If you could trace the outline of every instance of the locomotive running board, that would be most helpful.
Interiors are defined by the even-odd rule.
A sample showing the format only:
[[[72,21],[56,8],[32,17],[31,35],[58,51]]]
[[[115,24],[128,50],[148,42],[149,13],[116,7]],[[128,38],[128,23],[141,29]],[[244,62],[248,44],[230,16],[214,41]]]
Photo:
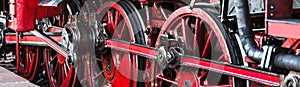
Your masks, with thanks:
[[[210,60],[203,58],[188,56],[187,57],[186,55],[182,57],[182,64],[188,66],[204,69],[224,74],[231,76],[249,80],[261,83],[272,86],[280,86],[280,76],[277,74],[263,71],[250,68],[221,62]],[[156,59],[156,49],[151,47],[148,47],[131,43],[126,42],[117,40],[106,40],[106,47],[123,51],[128,52],[142,56],[147,57],[151,59]]]

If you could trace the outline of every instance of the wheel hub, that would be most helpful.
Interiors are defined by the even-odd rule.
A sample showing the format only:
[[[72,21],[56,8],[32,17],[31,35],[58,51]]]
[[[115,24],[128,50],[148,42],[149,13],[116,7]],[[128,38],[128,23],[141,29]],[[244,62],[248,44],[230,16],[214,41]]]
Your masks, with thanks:
[[[192,87],[192,85],[191,81],[187,80],[185,80],[183,87]]]
[[[72,28],[64,28],[62,31],[62,44],[69,52],[71,49],[71,52],[74,48],[74,43],[73,45],[74,37],[77,35],[73,35],[76,33],[74,33],[74,29]]]
[[[179,43],[178,40],[173,39],[168,36],[170,35],[165,34],[161,34],[160,37],[160,41],[159,48],[156,55],[157,59],[157,63],[158,62],[160,67],[164,69],[169,67],[170,68],[175,68],[175,67],[180,65],[181,63],[181,58],[184,52],[183,51],[181,47],[180,45],[179,47]]]
[[[74,50],[76,49],[75,46],[75,42],[77,39],[79,35],[76,32],[76,28],[69,27],[65,27],[62,31],[62,40],[61,42],[63,43],[61,43],[64,48],[68,51],[70,52],[70,56],[66,58],[62,57],[58,57],[60,58],[59,61],[62,65],[65,61],[66,60],[68,60],[66,61],[74,66],[76,66],[77,65],[76,60],[76,55],[77,55]]]
[[[104,75],[106,80],[109,82],[110,82],[114,79],[115,71],[116,69],[115,64],[112,58],[110,57],[104,57],[102,61],[103,67],[102,65]]]

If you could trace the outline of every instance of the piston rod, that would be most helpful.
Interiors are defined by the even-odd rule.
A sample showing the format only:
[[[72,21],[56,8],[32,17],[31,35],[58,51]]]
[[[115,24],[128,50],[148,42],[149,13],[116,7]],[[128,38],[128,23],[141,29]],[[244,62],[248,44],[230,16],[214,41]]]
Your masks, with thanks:
[[[58,43],[54,41],[50,38],[44,35],[38,31],[36,30],[32,31],[30,31],[31,33],[46,43],[52,48],[60,54],[66,58],[70,57],[69,56],[69,53],[61,47]]]

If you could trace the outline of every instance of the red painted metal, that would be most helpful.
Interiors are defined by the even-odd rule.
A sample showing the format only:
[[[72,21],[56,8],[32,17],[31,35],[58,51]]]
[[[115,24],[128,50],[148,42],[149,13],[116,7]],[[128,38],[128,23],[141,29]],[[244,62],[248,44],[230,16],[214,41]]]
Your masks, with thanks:
[[[273,73],[268,73],[256,70],[243,67],[241,67],[225,64],[218,63],[212,62],[203,58],[197,59],[193,57],[188,57],[184,56],[182,59],[182,63],[189,66],[194,67],[205,69],[222,73],[228,75],[235,76],[233,77],[238,77],[262,83],[274,86],[279,86],[280,82],[280,80],[279,76]],[[152,59],[155,59],[155,55],[156,51],[154,48],[145,48],[145,47],[118,41],[114,40],[106,40],[107,47],[114,48],[112,49],[117,49],[123,51],[129,52],[135,54],[142,55],[140,56],[152,57]]]
[[[115,67],[117,67],[116,71],[114,75],[114,79],[112,83],[111,81],[112,87],[123,86],[125,87],[132,86],[134,87],[136,84],[135,80],[136,81],[135,77],[136,73],[134,69],[134,63],[133,59],[131,62],[130,54],[126,53],[124,53],[122,57],[121,57],[119,61],[120,63]],[[116,58],[118,57],[114,57],[114,60],[118,60]],[[135,57],[134,59],[136,59]]]
[[[192,87],[200,87],[200,83],[205,81],[201,81],[201,79],[198,79],[197,72],[196,73],[197,69],[195,70],[187,70],[181,69],[183,70],[180,70],[179,74],[178,78],[179,76],[178,87],[185,87],[184,84],[185,86],[187,79],[189,81]]]
[[[300,27],[300,24],[290,24],[286,23],[274,22],[268,22],[268,34],[273,36],[284,37],[291,38],[300,39],[299,31]]]
[[[58,15],[63,13],[64,11],[65,5],[66,7],[65,3],[62,3],[56,7],[52,7],[48,6],[47,7],[43,6],[39,6],[38,4],[40,0],[16,0],[15,5],[15,10],[16,20],[14,20],[12,21],[16,23],[12,23],[18,25],[14,28],[13,29],[17,31],[30,31],[34,30],[34,26],[36,18],[37,19],[46,18],[52,16]]]
[[[54,51],[50,48],[44,48],[43,50],[43,54],[46,70],[46,74],[47,72],[49,82],[51,86],[56,87],[72,87],[74,86],[76,82],[75,82],[77,78],[76,77],[76,70],[74,70],[74,67],[65,61],[62,63],[61,64],[58,57],[62,57],[64,56],[60,56],[60,54]]]
[[[74,76],[74,72],[73,74],[74,70],[73,68],[69,68],[71,69],[68,71],[67,75],[62,84],[61,86],[60,84],[60,87],[64,87],[73,86],[74,84],[72,82],[72,78],[75,78],[71,76]],[[75,73],[75,75],[76,75],[76,74]]]
[[[58,55],[58,60],[59,64],[65,64],[65,57],[69,57],[69,53],[60,47],[57,43],[61,41],[61,36],[50,36],[54,41],[51,40],[46,36],[34,30],[35,20],[63,14],[66,5],[65,2],[60,4],[58,7],[48,7],[38,6],[37,3],[41,0],[16,0],[15,7],[15,18],[12,18],[13,23],[9,22],[14,26],[16,26],[12,28],[17,31],[15,35],[6,35],[5,39],[7,43],[16,43],[16,67],[17,71],[20,67],[18,63],[19,63],[20,53],[19,55],[20,48],[19,50],[20,45],[28,43],[40,43],[45,44],[51,47],[56,51],[63,56]],[[197,58],[184,56],[182,59],[182,63],[188,66],[200,68],[222,73],[224,74],[242,78],[274,86],[279,86],[280,80],[279,76],[275,74],[238,66],[231,65],[217,62],[213,62],[204,58]],[[292,48],[295,52],[299,46],[300,42],[297,42],[300,37],[298,32],[300,28],[299,24],[291,24],[287,23],[271,22],[267,21],[266,24],[267,31],[265,32],[269,35],[279,37],[284,37],[288,38],[282,47],[288,48]],[[292,0],[282,1],[284,0],[266,0],[266,8],[265,19],[281,19],[292,18],[293,13],[292,4]],[[129,57],[124,57],[119,68],[116,73],[117,80],[113,80],[112,86],[127,86],[129,85],[134,86],[137,84],[130,78],[135,78],[136,72],[133,68],[136,68],[136,58],[130,58],[133,60],[129,60]],[[156,59],[156,52],[155,48],[138,45],[132,43],[113,40],[106,40],[106,47],[115,49],[123,51],[131,53],[147,57],[154,60]],[[68,72],[61,86],[69,86],[71,82],[75,82],[74,77],[72,77],[76,71],[71,68]],[[113,23],[113,19],[108,19],[108,25],[109,29],[115,29],[117,25]],[[256,35],[257,44],[262,48],[263,36]],[[26,35],[19,39],[19,32],[24,32],[26,31],[32,31],[33,35]],[[161,79],[174,84],[178,84],[178,82],[170,80],[165,77],[161,76],[157,76],[158,79]],[[204,50],[202,57],[206,57],[206,51],[211,52],[205,49],[210,45],[207,41]],[[137,0],[141,2],[158,1],[164,1],[162,0]],[[254,64],[256,63],[246,57],[246,61]],[[219,0],[209,0],[211,2],[215,2]],[[129,72],[130,79],[126,77]],[[191,74],[184,74],[187,76],[191,76]],[[113,16],[113,13],[110,13],[109,16]],[[59,76],[65,76],[60,73]],[[184,11],[190,11],[189,9]],[[128,73],[125,76],[124,73]],[[17,73],[21,72],[16,71]],[[194,38],[196,40],[198,39]]]
[[[219,1],[220,0],[210,0],[210,3],[215,3]]]
[[[136,45],[128,43],[120,42],[113,40],[106,40],[106,45],[107,47],[116,49],[121,50],[128,52],[137,54],[143,56],[148,57],[152,59],[156,59],[156,51],[151,49],[154,49],[152,48],[141,46]]]
[[[260,49],[262,49],[263,43],[265,41],[263,41],[265,34],[263,33],[255,33],[255,41],[258,47],[260,47]]]
[[[204,46],[203,53],[202,51],[201,57],[205,57],[209,54],[206,54],[212,50],[209,48],[211,45],[211,39],[210,39],[212,36],[212,32],[210,32],[207,40]],[[196,42],[198,41],[193,41]]]
[[[290,18],[292,17],[292,13],[293,9],[292,11],[293,4],[293,0],[283,0],[285,1],[281,0],[266,0],[265,3],[266,1],[265,6],[266,10],[265,15],[266,19],[283,19]]]
[[[289,38],[284,42],[285,43],[281,46],[284,48],[292,48],[294,46],[298,46],[295,44],[298,40],[297,39]],[[297,44],[298,44],[298,43],[297,42]]]
[[[39,62],[41,62],[39,58],[41,54],[40,55],[39,49],[40,49],[39,47],[29,46],[22,46],[22,49],[20,49],[20,53],[21,53],[19,56],[18,63],[17,63],[19,67],[17,67],[19,68],[15,70],[18,71],[18,74],[23,77],[29,80],[30,81],[35,81],[39,78],[37,78],[37,74],[41,72],[38,71],[40,71]]]
[[[115,59],[111,58],[111,56],[107,56],[103,58],[102,61],[102,66],[104,75],[107,81],[111,82],[113,79],[116,72],[116,70],[115,61],[114,63]],[[112,53],[112,56],[115,55],[116,55],[116,53]],[[108,66],[108,61],[110,63]],[[108,71],[108,67],[110,67],[109,69]],[[125,66],[127,66],[126,64]]]
[[[42,44],[47,45],[47,44],[37,37],[33,35],[24,35],[23,37],[19,39],[19,43],[24,44],[28,43],[37,44]],[[18,38],[16,36],[18,35],[12,34],[8,35],[6,35],[5,38],[6,43],[11,44],[12,44],[16,43]],[[61,36],[55,36],[49,35],[50,38],[57,42],[61,42]]]
[[[192,9],[186,8],[181,8],[174,12],[178,14],[174,14],[170,15],[168,19],[163,26],[161,31],[160,34],[164,34],[164,32],[166,32],[170,33],[176,37],[183,37],[182,40],[183,44],[184,44],[182,48],[185,52],[183,53],[186,55],[195,56],[212,60],[225,62],[227,60],[229,64],[229,52],[226,47],[226,43],[225,41],[228,36],[221,31],[224,28],[217,25],[223,25],[212,17],[216,16],[214,15],[209,14],[210,11],[203,11],[203,9],[196,8],[191,10]],[[213,85],[221,85],[219,84],[208,84],[212,82],[211,81],[207,81],[210,77],[206,71],[204,70],[198,70],[200,71],[194,70],[184,70],[186,68],[182,68],[184,69],[179,71],[179,75],[175,78],[179,78],[178,85],[180,87],[184,85],[186,81],[190,81],[190,84],[194,87],[196,87],[200,85],[202,86]],[[228,83],[229,78],[224,78],[224,82]],[[188,27],[190,26],[194,26],[192,28]],[[219,54],[213,54],[217,52]],[[230,45],[232,44],[227,44]]]
[[[62,64],[64,64],[66,59],[64,58],[65,57],[59,54],[57,54],[57,58],[59,63]]]
[[[266,11],[265,15],[266,21],[266,26],[267,30],[266,32],[268,35],[281,37],[294,38],[300,39],[300,35],[296,32],[300,31],[298,30],[300,27],[298,21],[292,23],[290,22],[294,21],[298,19],[292,19],[293,17],[293,0],[284,0],[286,1],[278,0],[266,0],[266,6],[265,4]],[[288,19],[290,20],[278,21],[270,21],[270,19]],[[296,9],[295,11],[297,11]]]
[[[16,73],[18,73],[19,66],[18,62],[19,64],[19,32],[16,32],[15,39],[16,37]]]
[[[40,39],[46,43],[52,48],[62,55],[62,56],[67,57],[69,56],[69,53],[66,51],[55,42],[51,40],[51,39],[46,36],[45,36],[38,31],[36,30],[30,32]]]
[[[300,40],[298,39],[288,38],[282,45],[283,48],[287,48],[291,49],[295,52],[297,52],[297,48],[298,50],[300,47]]]
[[[254,70],[247,69],[243,69],[240,67],[236,67],[225,64],[222,64],[210,62],[206,60],[202,60],[191,57],[183,57],[182,60],[183,64],[186,65],[199,68],[206,69],[208,70],[217,72],[242,78],[263,83],[274,86],[279,86],[280,84],[280,77],[277,75],[273,75],[269,73],[264,73],[258,72]]]
[[[165,81],[170,83],[178,85],[178,82],[167,78],[167,77],[160,75],[156,76],[157,78]],[[180,87],[184,87],[182,86],[177,86]]]

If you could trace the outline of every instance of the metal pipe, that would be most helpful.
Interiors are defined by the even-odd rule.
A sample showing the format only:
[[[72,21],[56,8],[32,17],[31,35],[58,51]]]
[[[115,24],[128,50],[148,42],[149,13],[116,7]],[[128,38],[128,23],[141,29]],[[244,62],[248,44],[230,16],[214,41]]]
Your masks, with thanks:
[[[277,54],[274,59],[274,63],[275,67],[278,67],[283,69],[296,71],[300,71],[300,62],[299,64],[300,60],[300,56],[293,55],[289,54],[279,53],[281,54]]]
[[[241,41],[247,55],[249,57],[254,61],[256,62],[260,62],[263,57],[264,59],[264,54],[263,56],[264,51],[260,49],[259,48],[256,44],[254,39],[254,35],[252,31],[251,25],[251,21],[250,16],[248,2],[247,0],[235,0],[236,10],[237,19],[238,29]]]
[[[256,44],[254,39],[254,35],[252,31],[251,24],[251,20],[249,10],[248,1],[246,0],[235,0],[236,10],[236,14],[238,26],[238,29],[241,41],[245,51],[248,57],[249,57],[254,61],[258,63],[260,63],[263,58],[266,58],[264,54],[269,51],[263,52],[265,51],[259,48]],[[300,56],[293,55],[291,54],[279,53],[281,54],[276,54],[273,61],[269,61],[272,62],[273,62],[274,66],[277,67],[287,70],[300,71],[300,64],[297,62],[300,62]]]
[[[18,73],[19,67],[19,32],[16,31],[16,59],[15,57],[16,61],[16,73]]]

